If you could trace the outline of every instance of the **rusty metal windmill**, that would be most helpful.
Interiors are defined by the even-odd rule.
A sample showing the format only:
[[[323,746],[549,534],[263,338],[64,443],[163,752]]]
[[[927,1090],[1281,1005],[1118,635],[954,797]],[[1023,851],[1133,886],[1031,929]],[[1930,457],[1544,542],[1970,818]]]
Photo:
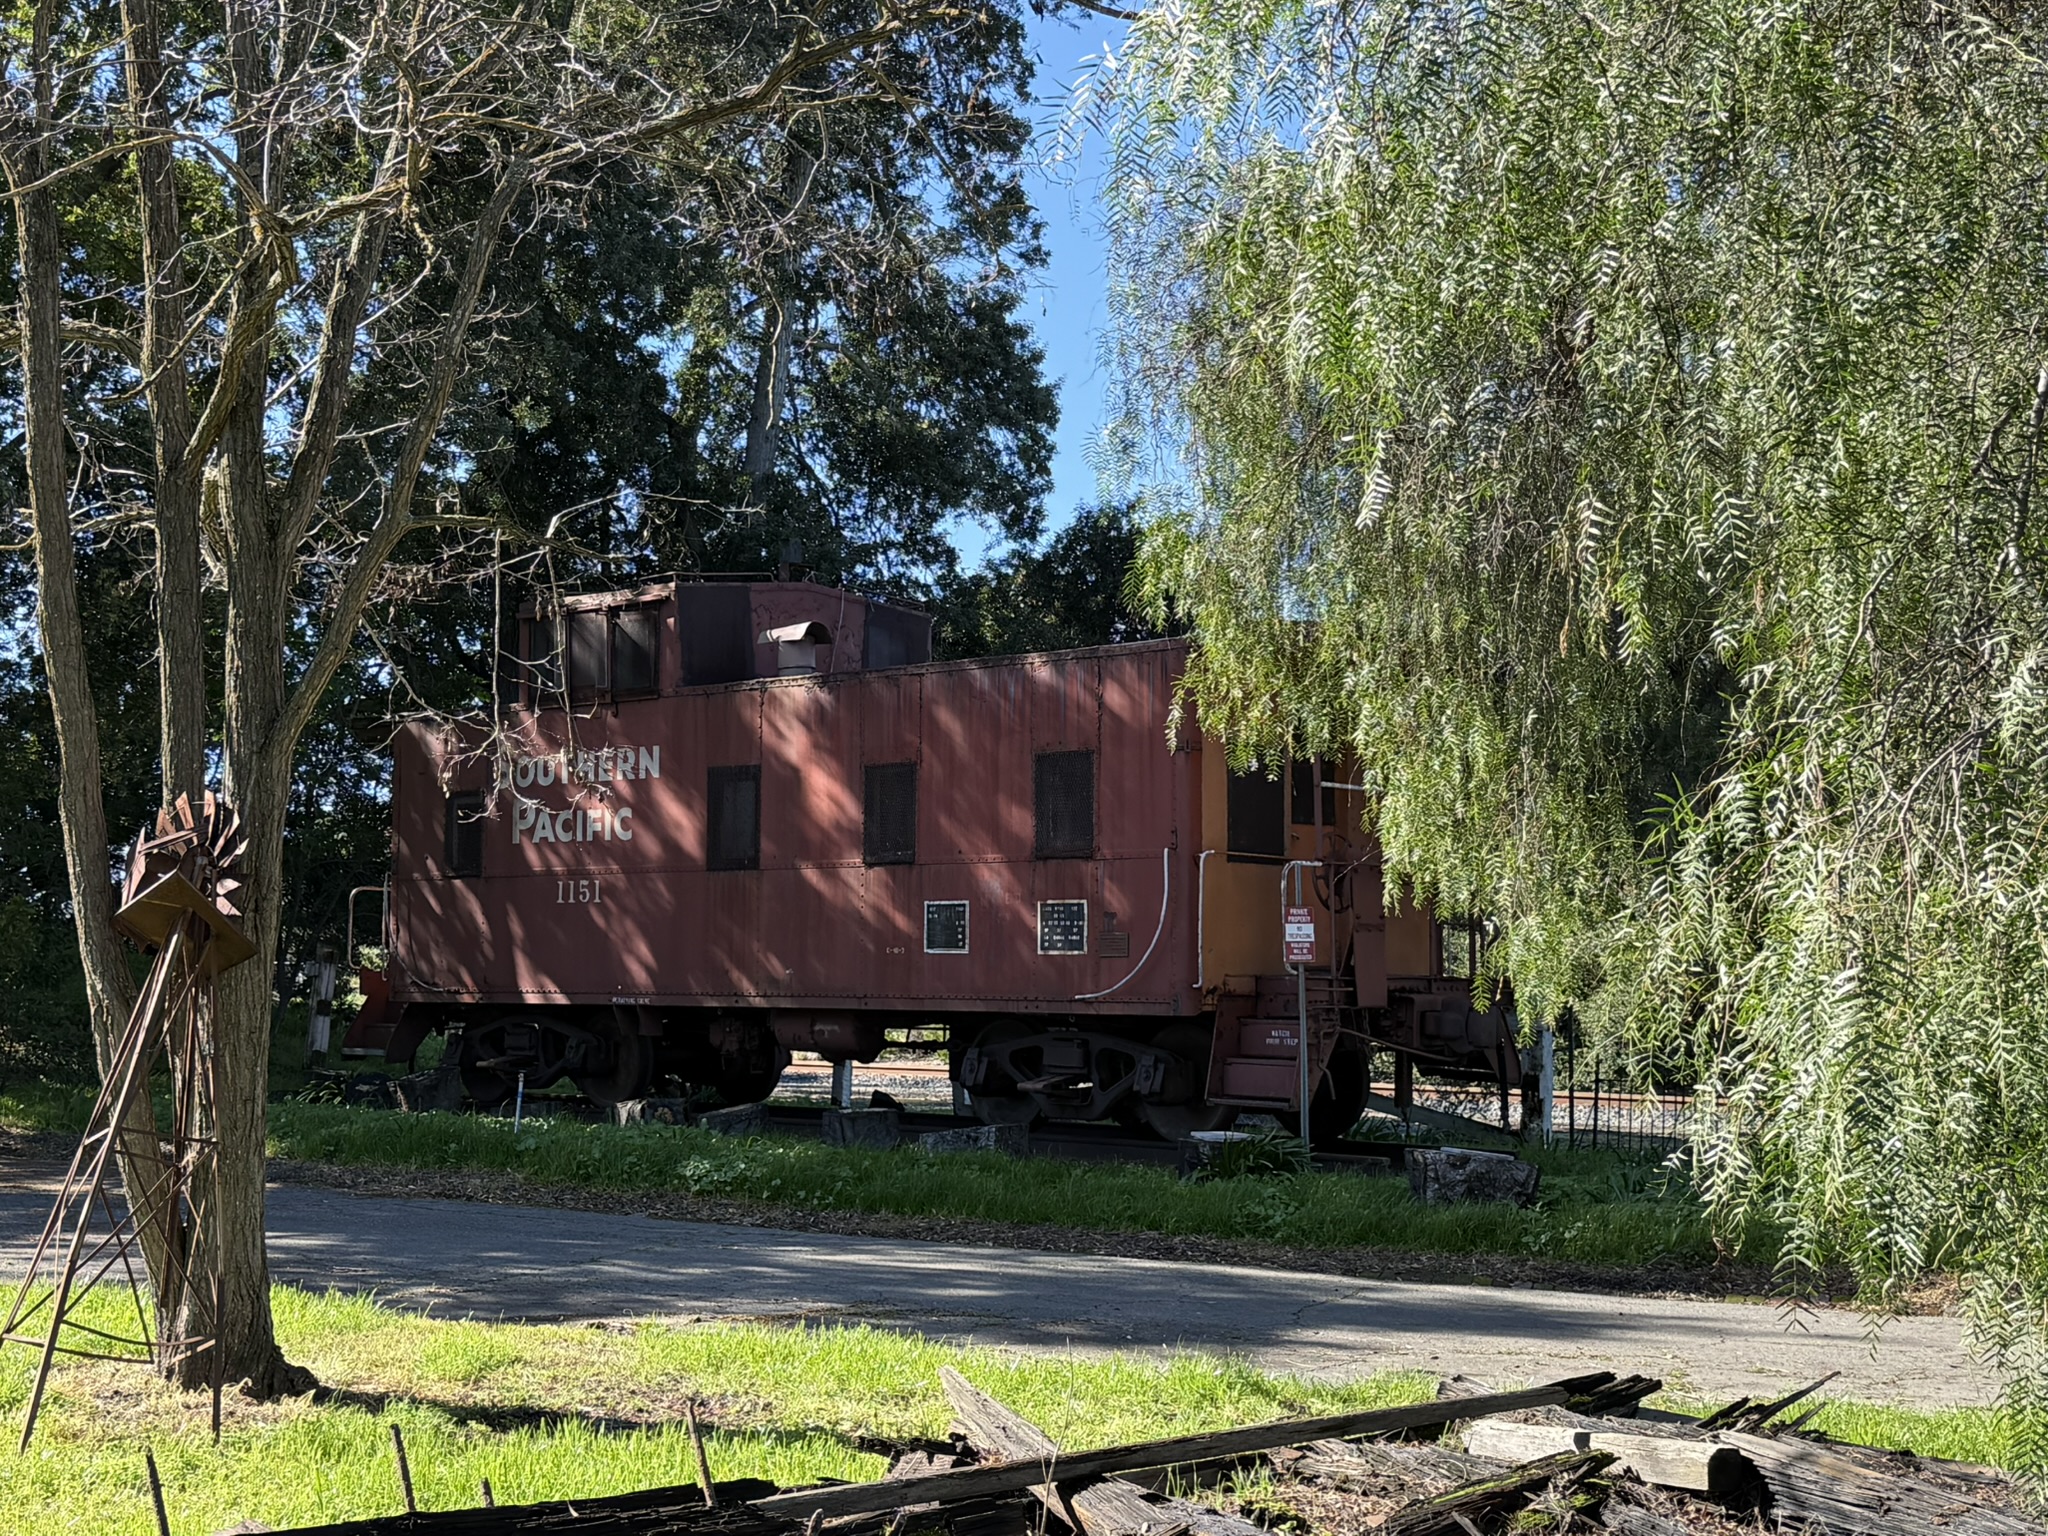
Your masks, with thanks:
[[[116,925],[154,960],[105,1071],[104,1084],[0,1335],[0,1346],[20,1342],[41,1352],[20,1441],[24,1449],[30,1441],[56,1354],[148,1363],[162,1371],[201,1354],[212,1356],[214,1432],[218,1437],[221,1389],[218,1274],[202,1284],[194,1263],[207,1265],[208,1198],[215,1186],[217,1120],[209,1032],[217,976],[255,955],[233,900],[244,843],[238,816],[209,791],[198,814],[184,795],[140,832],[130,850]],[[118,1265],[134,1298],[138,1331],[133,1335],[83,1322],[77,1315],[86,1297]],[[155,1256],[164,1293],[156,1297],[156,1328],[135,1261],[138,1246]],[[164,1083],[169,1089],[170,1125],[158,1126],[154,1093]],[[121,1162],[135,1175],[118,1208],[119,1182],[110,1177]]]

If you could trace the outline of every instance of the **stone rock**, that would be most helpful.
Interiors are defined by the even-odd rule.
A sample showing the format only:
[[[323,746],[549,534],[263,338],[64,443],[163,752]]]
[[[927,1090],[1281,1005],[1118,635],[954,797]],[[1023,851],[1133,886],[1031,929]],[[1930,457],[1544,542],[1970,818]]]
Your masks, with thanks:
[[[611,1119],[616,1125],[647,1123],[675,1126],[691,1124],[689,1101],[684,1099],[669,1097],[652,1097],[623,1101],[611,1107]]]
[[[459,1071],[452,1065],[445,1065],[428,1071],[408,1075],[389,1081],[389,1091],[395,1107],[408,1113],[457,1112],[464,1106],[465,1094]]]
[[[693,1123],[702,1128],[729,1137],[749,1137],[765,1135],[769,1128],[767,1108],[763,1103],[752,1103],[706,1111],[697,1115]]]
[[[1409,1180],[1416,1197],[1428,1205],[1447,1205],[1470,1201],[1507,1202],[1526,1206],[1535,1200],[1541,1169],[1510,1154],[1448,1148],[1410,1148],[1406,1157]]]
[[[869,1109],[891,1109],[901,1112],[905,1107],[896,1097],[882,1090],[876,1089],[870,1093]]]
[[[902,1137],[900,1112],[894,1109],[832,1109],[825,1112],[821,1126],[821,1137],[826,1145],[869,1150],[889,1150],[900,1144]]]
[[[934,1153],[993,1151],[1017,1157],[1027,1156],[1029,1148],[1028,1127],[1023,1125],[990,1124],[926,1133],[917,1137],[917,1146],[924,1151]]]

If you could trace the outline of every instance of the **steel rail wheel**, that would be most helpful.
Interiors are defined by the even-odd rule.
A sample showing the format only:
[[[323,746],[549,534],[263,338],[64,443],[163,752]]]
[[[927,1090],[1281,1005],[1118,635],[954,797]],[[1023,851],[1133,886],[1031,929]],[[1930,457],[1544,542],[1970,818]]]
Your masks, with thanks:
[[[1210,1104],[1203,1095],[1208,1079],[1213,1029],[1190,1021],[1167,1025],[1154,1039],[1153,1045],[1180,1058],[1190,1074],[1188,1097],[1176,1104],[1139,1100],[1139,1114],[1154,1133],[1167,1141],[1178,1141],[1196,1131],[1221,1130],[1234,1121],[1239,1111],[1233,1106]]]

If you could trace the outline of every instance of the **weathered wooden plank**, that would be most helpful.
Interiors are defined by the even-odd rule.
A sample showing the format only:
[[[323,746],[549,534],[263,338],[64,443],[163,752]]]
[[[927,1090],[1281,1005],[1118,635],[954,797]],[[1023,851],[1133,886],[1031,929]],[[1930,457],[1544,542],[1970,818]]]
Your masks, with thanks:
[[[1260,1527],[1193,1502],[1150,1494],[1121,1479],[1107,1478],[1076,1488],[1062,1490],[1047,1482],[1030,1490],[1055,1515],[1071,1524],[1078,1522],[1085,1536],[1165,1536],[1175,1531],[1201,1536],[1267,1536]],[[950,1367],[941,1369],[941,1381],[963,1436],[973,1445],[1011,1462],[1039,1458],[1049,1475],[1058,1475],[1060,1452],[1056,1442],[1028,1420],[976,1388]]]
[[[1601,1469],[1613,1459],[1600,1451],[1573,1451],[1497,1471],[1483,1479],[1404,1506],[1390,1513],[1380,1527],[1381,1536],[1457,1536],[1480,1522],[1521,1507],[1535,1493],[1559,1478],[1577,1478]]]
[[[1406,1496],[1422,1496],[1479,1479],[1499,1468],[1475,1456],[1462,1454],[1432,1443],[1320,1441],[1307,1446],[1305,1453],[1287,1463],[1285,1469],[1290,1476],[1313,1477],[1347,1491],[1379,1492],[1389,1483]]]
[[[1597,1516],[1602,1527],[1621,1536],[1696,1536],[1696,1529],[1610,1497]]]
[[[1465,1433],[1466,1449],[1471,1455],[1496,1461],[1518,1463],[1572,1451],[1597,1450],[1612,1454],[1617,1463],[1646,1483],[1691,1491],[1719,1493],[1729,1490],[1746,1475],[1742,1456],[1732,1448],[1710,1440],[1613,1430],[1592,1430],[1569,1424],[1525,1423],[1494,1419],[1477,1422]]]
[[[701,1491],[694,1484],[648,1490],[627,1494],[538,1504],[425,1512],[291,1529],[279,1536],[549,1536],[558,1532],[584,1536],[768,1536],[799,1536],[802,1526],[760,1512],[743,1501],[756,1498],[774,1485],[751,1479],[718,1482],[721,1508],[706,1508]]]
[[[1430,1402],[1196,1434],[1092,1451],[1062,1453],[1058,1474],[1060,1481],[1081,1481],[1131,1471],[1252,1455],[1281,1446],[1321,1439],[1392,1433],[1537,1406],[1565,1403],[1615,1379],[1605,1372],[1492,1396]],[[872,1483],[797,1490],[754,1501],[749,1507],[766,1514],[804,1520],[815,1511],[828,1518],[887,1510],[913,1504],[988,1497],[1027,1490],[1046,1481],[1045,1465],[1036,1458],[953,1470],[893,1483]]]
[[[1946,1488],[1902,1470],[1880,1470],[1829,1447],[1788,1435],[1764,1436],[1729,1431],[1718,1434],[1715,1439],[1737,1450],[1758,1471],[1770,1492],[1772,1511],[1781,1519],[1815,1522],[1840,1536],[1920,1536],[1935,1530],[1946,1536],[2048,1536],[2048,1524],[2017,1511],[1994,1506],[1977,1493]]]

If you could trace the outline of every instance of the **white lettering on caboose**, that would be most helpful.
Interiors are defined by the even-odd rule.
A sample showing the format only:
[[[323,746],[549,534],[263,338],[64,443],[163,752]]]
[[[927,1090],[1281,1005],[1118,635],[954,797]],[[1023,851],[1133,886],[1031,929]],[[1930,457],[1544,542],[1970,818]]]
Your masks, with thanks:
[[[508,783],[520,789],[577,783],[588,785],[618,780],[655,779],[661,778],[661,746],[621,746],[573,751],[566,749],[542,756],[519,754],[499,771],[501,785]]]
[[[516,803],[512,819],[512,840],[516,846],[523,840],[533,844],[632,840],[633,808],[625,806],[581,805],[553,809],[517,792],[560,785],[564,788],[661,778],[661,747],[624,745],[573,751],[566,749],[547,755],[519,755],[500,769],[500,788],[515,790]]]

